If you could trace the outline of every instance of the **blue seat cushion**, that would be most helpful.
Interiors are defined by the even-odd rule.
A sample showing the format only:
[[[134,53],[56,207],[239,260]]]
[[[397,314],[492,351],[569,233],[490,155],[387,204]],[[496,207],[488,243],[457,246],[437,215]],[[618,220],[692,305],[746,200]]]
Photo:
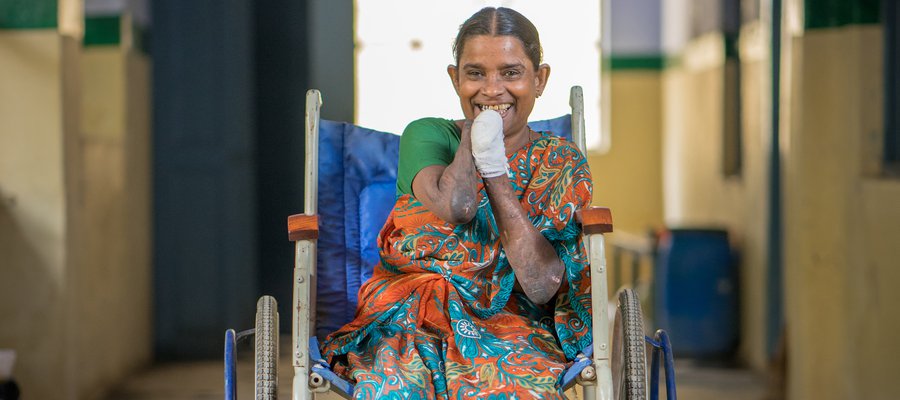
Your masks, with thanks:
[[[528,123],[529,126],[532,130],[540,132],[545,131],[550,131],[556,136],[564,138],[567,140],[572,141],[571,119],[571,114],[567,114],[553,119],[537,121],[532,121]]]
[[[361,270],[359,274],[363,283],[372,276],[372,268],[379,260],[379,250],[377,244],[377,238],[396,200],[396,182],[376,182],[365,187],[360,194],[359,199],[360,240],[361,238],[360,255],[362,266],[368,267]],[[354,304],[356,304],[356,293],[353,293]]]
[[[319,149],[318,208],[320,228],[317,263],[316,334],[323,337],[339,328],[351,320],[355,313],[359,287],[370,275],[378,256],[375,244],[378,233],[394,203],[399,142],[399,136],[364,128],[348,123],[320,120]]]

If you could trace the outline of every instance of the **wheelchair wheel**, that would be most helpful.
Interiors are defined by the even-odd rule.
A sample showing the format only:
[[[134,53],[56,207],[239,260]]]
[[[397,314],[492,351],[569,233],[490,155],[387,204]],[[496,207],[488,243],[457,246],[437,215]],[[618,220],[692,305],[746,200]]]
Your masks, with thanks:
[[[273,400],[277,398],[277,389],[278,383],[277,366],[279,351],[279,337],[277,303],[273,296],[262,296],[258,301],[255,328],[255,400]]]
[[[645,344],[645,339],[643,327],[643,318],[639,299],[635,291],[631,289],[621,289],[618,295],[618,302],[616,314],[614,320],[611,362],[614,397],[618,400],[644,400],[647,395]]]

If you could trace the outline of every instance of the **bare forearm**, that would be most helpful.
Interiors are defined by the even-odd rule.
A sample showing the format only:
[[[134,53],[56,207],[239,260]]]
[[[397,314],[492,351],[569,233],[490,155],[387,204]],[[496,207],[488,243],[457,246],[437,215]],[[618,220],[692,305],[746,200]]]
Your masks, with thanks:
[[[507,257],[526,296],[537,304],[543,304],[550,300],[560,287],[564,269],[562,263],[551,244],[534,227],[519,203],[506,176],[485,179],[486,189],[500,231],[500,235]]]
[[[414,179],[412,184],[415,197],[437,216],[443,220],[457,225],[467,223],[473,219],[477,210],[478,201],[476,169],[472,155],[469,126],[463,125],[460,144],[451,163],[446,166],[432,166],[424,168]]]
[[[443,203],[454,222],[458,224],[469,222],[474,216],[477,209],[477,175],[470,148],[461,144],[451,164],[446,168],[438,181],[438,191],[440,197],[436,200]]]

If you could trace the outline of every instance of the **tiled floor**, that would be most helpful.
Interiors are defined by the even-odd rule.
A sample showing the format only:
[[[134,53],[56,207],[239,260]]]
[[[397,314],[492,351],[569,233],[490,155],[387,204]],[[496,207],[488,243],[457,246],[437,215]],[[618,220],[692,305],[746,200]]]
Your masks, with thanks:
[[[201,400],[222,399],[224,395],[223,363],[219,361],[203,361],[195,362],[157,365],[129,379],[109,396],[109,400]],[[733,400],[763,400],[765,392],[763,376],[741,369],[704,367],[686,360],[679,360],[676,365],[678,381],[678,394],[680,398],[690,400],[728,399]],[[238,359],[238,381],[237,386],[239,399],[253,399],[253,359],[249,351],[245,351]],[[279,398],[290,399],[292,372],[289,357],[285,354],[280,365],[280,387]],[[330,393],[317,399],[336,400],[341,398]]]

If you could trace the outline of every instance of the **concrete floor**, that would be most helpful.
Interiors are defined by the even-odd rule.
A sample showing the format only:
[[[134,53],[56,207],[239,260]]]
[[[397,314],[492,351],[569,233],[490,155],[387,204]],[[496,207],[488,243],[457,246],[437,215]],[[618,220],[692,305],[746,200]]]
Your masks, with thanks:
[[[224,392],[223,361],[214,360],[182,363],[159,364],[129,379],[109,395],[108,400],[202,400],[223,399]],[[688,360],[677,360],[676,367],[678,396],[683,399],[694,400],[728,399],[733,400],[765,400],[764,376],[743,369],[703,366]],[[253,399],[253,362],[251,349],[239,348],[237,389],[239,399]],[[287,367],[290,363],[289,354],[285,353],[285,346],[281,346],[282,354],[279,375],[279,398],[290,399],[291,393],[292,370]],[[339,400],[339,396],[330,394],[317,396],[318,400]],[[569,399],[581,399],[579,395],[571,394]],[[285,338],[281,343],[290,343],[289,338]],[[665,398],[663,394],[661,390],[661,398]]]

